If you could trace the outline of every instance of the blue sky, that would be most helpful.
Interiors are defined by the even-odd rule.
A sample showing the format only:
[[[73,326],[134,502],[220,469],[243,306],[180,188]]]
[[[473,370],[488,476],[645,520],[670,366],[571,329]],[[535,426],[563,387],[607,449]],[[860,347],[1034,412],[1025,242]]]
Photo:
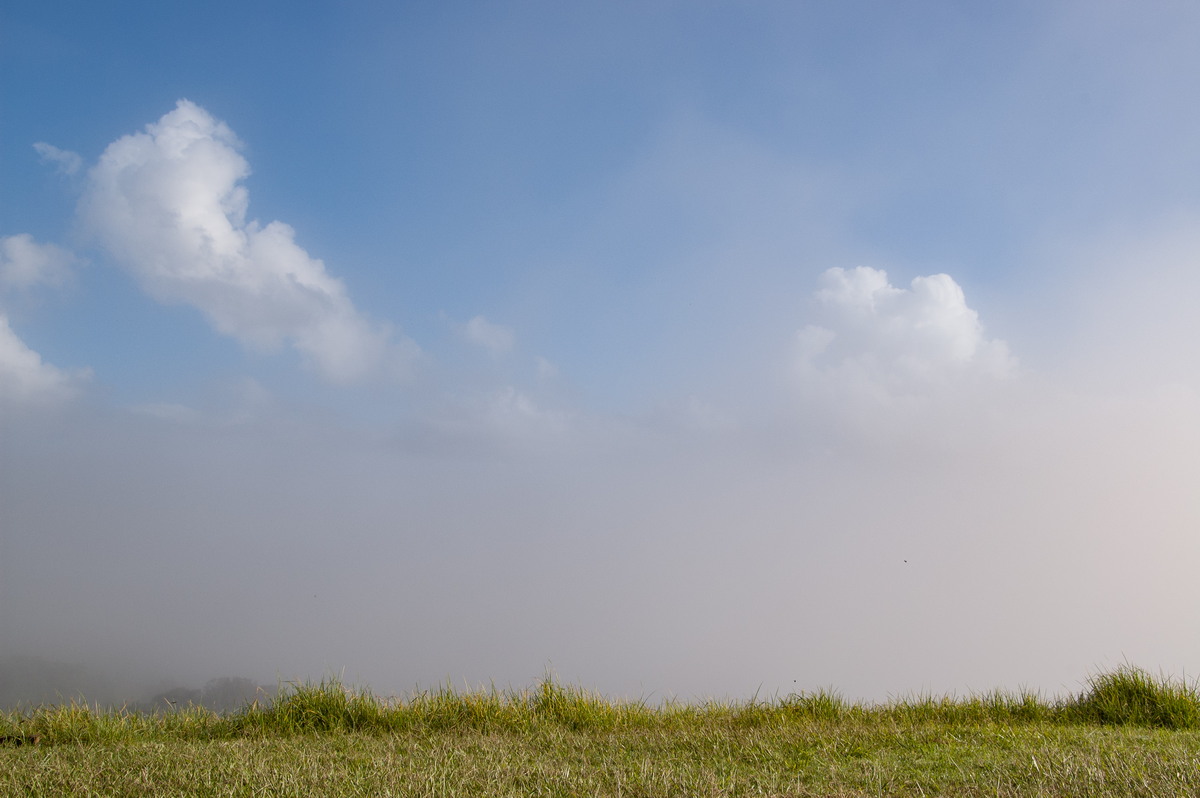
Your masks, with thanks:
[[[1176,671],[1193,667],[1200,650],[1187,634],[1200,510],[1189,482],[1200,431],[1194,292],[1200,287],[1199,12],[1188,3],[525,3],[177,4],[8,3],[0,13],[0,599],[0,632],[13,650],[63,659],[138,663],[189,678],[346,675],[389,690],[450,680],[523,684],[552,665],[563,678],[617,694],[737,695],[835,685],[854,697],[1015,686],[1071,690],[1090,669],[1128,660]]]

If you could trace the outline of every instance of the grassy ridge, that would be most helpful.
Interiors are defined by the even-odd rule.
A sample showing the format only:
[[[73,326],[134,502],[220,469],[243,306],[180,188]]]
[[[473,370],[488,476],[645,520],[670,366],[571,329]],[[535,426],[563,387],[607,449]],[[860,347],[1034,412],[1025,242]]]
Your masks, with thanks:
[[[1200,695],[1185,685],[1128,668],[1096,677],[1081,695],[1052,703],[1031,695],[994,694],[964,699],[919,699],[874,706],[850,703],[829,692],[796,695],[770,702],[649,705],[614,701],[548,680],[529,691],[461,693],[446,689],[389,701],[330,682],[294,686],[276,701],[224,716],[196,708],[157,714],[105,712],[80,706],[41,707],[0,717],[0,795],[681,795],[1200,795]]]
[[[168,712],[107,711],[77,703],[39,706],[23,712],[0,713],[0,743],[18,744],[37,736],[39,743],[108,743],[138,740],[219,740],[256,736],[353,732],[380,734],[458,730],[523,733],[548,724],[574,731],[598,732],[632,728],[675,728],[716,723],[748,728],[806,721],[884,723],[939,722],[949,724],[982,723],[1019,724],[1029,723],[1126,725],[1177,730],[1200,730],[1200,691],[1183,683],[1156,677],[1139,668],[1127,667],[1093,677],[1083,694],[1051,703],[1034,694],[993,693],[965,698],[920,698],[881,704],[850,703],[830,691],[794,694],[775,701],[671,703],[655,707],[643,702],[615,702],[585,690],[544,679],[534,690],[463,692],[448,689],[414,694],[406,699],[387,699],[331,681],[289,685],[275,701],[255,702],[236,713],[221,715],[196,706]]]

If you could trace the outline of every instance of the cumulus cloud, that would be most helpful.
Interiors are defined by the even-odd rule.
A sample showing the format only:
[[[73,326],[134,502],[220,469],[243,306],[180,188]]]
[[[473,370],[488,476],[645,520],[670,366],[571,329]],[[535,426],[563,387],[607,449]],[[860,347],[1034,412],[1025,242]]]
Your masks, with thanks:
[[[108,146],[90,174],[80,209],[85,228],[157,301],[188,304],[200,310],[217,330],[259,351],[274,351],[289,343],[327,380],[346,384],[379,371],[397,371],[417,351],[410,339],[396,338],[388,327],[366,319],[353,305],[342,282],[328,273],[322,261],[312,257],[294,241],[294,229],[278,220],[264,225],[246,218],[249,196],[242,182],[251,172],[234,131],[194,103],[181,99],[173,110],[141,132],[122,137]]]
[[[5,315],[0,314],[0,408],[20,406],[55,404],[70,398],[78,390],[78,383],[87,376],[87,372],[67,373],[43,361],[39,354],[28,347],[12,330]]]
[[[471,319],[464,327],[464,334],[469,341],[486,349],[494,355],[499,355],[511,351],[515,343],[515,335],[511,328],[490,322],[480,314]]]
[[[67,399],[77,391],[80,382],[88,376],[88,371],[69,373],[48,364],[13,331],[4,310],[0,307],[0,409],[24,406],[55,404]],[[39,285],[59,287],[70,281],[72,267],[78,261],[69,251],[51,244],[40,244],[26,233],[0,238],[0,295],[17,290],[27,290]]]
[[[68,251],[52,244],[40,244],[26,233],[0,238],[0,288],[6,287],[26,289],[39,284],[57,287],[64,285],[70,278],[72,266],[76,264],[76,257]]]
[[[63,150],[44,142],[37,142],[33,146],[43,163],[54,163],[61,174],[73,175],[79,171],[83,162],[81,156],[74,152]]]
[[[831,268],[821,276],[821,288],[815,294],[818,323],[808,324],[796,335],[800,361],[805,378],[859,387],[892,396],[917,394],[950,384],[1004,379],[1015,373],[1017,361],[1004,341],[987,338],[977,313],[967,305],[963,289],[947,274],[916,277],[907,290],[890,285],[886,272],[865,266],[850,270]]]

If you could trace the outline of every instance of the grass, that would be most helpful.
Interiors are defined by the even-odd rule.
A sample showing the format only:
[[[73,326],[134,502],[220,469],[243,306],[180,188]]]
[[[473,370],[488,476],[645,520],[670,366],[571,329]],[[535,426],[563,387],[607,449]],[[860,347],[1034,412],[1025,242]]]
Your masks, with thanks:
[[[876,705],[854,704],[827,690],[763,702],[646,705],[642,702],[618,702],[546,679],[529,691],[457,692],[449,688],[386,700],[333,682],[293,685],[276,700],[222,716],[196,707],[153,714],[101,710],[81,705],[43,706],[0,717],[0,795],[137,795],[558,796],[1178,796],[1200,794],[1200,695],[1187,685],[1128,667],[1094,677],[1080,695],[1061,701],[998,693],[962,699],[925,697]]]
[[[1200,729],[1200,703],[1195,689],[1181,682],[1155,677],[1142,669],[1127,667],[1113,672],[1100,674],[1091,679],[1088,691],[1064,707],[1065,716],[1074,720],[1107,724],[1129,724],[1172,729]]]

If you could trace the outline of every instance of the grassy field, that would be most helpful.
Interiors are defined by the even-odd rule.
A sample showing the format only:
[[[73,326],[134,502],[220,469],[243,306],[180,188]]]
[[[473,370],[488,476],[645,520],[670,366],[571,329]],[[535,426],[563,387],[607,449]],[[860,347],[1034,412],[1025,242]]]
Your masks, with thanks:
[[[114,712],[79,706],[40,707],[0,716],[0,795],[57,796],[263,796],[1056,796],[1200,796],[1200,697],[1193,688],[1128,668],[1095,678],[1081,695],[1052,703],[1031,695],[912,700],[881,705],[852,705],[829,693],[801,694],[770,702],[657,705],[615,702],[547,680],[531,691],[462,693],[446,690],[386,701],[333,683],[293,686],[276,702],[223,717],[195,708],[160,714]]]

